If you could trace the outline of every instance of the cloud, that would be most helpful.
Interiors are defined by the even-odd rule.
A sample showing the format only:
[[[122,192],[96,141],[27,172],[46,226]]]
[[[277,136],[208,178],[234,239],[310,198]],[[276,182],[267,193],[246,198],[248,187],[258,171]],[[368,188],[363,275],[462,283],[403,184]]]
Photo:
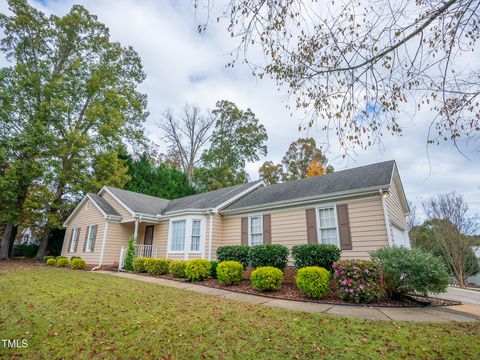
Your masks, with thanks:
[[[179,108],[187,102],[193,103],[205,108],[213,108],[218,100],[225,99],[233,101],[241,108],[251,108],[267,129],[269,137],[268,143],[269,155],[258,162],[246,165],[252,179],[258,178],[257,169],[265,159],[279,162],[291,142],[306,135],[313,136],[320,142],[327,135],[315,127],[305,131],[298,132],[298,125],[303,121],[303,114],[297,112],[292,116],[275,84],[268,79],[259,81],[254,78],[248,66],[239,64],[233,69],[224,67],[231,60],[228,54],[236,45],[225,29],[226,23],[211,21],[206,34],[198,35],[195,11],[190,1],[118,0],[114,1],[100,0],[51,1],[43,0],[34,4],[44,11],[61,15],[66,13],[73,4],[81,3],[110,28],[112,38],[124,45],[132,45],[141,56],[147,77],[141,89],[148,95],[150,117],[146,124],[146,134],[163,147],[155,122],[159,120],[161,112],[167,107]],[[463,156],[449,143],[424,148],[429,121],[433,114],[426,111],[415,114],[414,122],[410,120],[412,104],[408,104],[400,120],[404,127],[403,136],[384,136],[382,145],[358,153],[354,159],[341,159],[338,144],[331,140],[326,153],[332,164],[338,170],[370,163],[393,159],[397,161],[407,195],[412,201],[417,203],[429,196],[442,192],[457,191],[465,196],[473,212],[480,214],[480,154],[466,144],[459,144],[470,160]],[[218,11],[222,6],[215,3]]]

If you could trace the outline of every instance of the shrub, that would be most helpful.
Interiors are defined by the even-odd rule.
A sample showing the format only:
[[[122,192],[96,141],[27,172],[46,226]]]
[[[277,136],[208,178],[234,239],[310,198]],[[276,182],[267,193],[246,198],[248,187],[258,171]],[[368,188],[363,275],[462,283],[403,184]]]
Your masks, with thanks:
[[[264,291],[276,290],[280,288],[283,282],[283,272],[279,269],[270,265],[265,267],[259,267],[254,270],[251,275],[251,281],[254,288]]]
[[[220,247],[216,250],[217,255],[217,259],[219,262],[226,261],[236,261],[241,262],[244,268],[248,267],[248,258],[250,247],[245,245],[233,245]]]
[[[48,260],[47,258],[46,265],[52,266],[55,266],[56,264],[56,260],[53,258],[49,258]]]
[[[336,246],[332,244],[305,244],[292,247],[292,256],[295,262],[295,267],[299,269],[310,266],[315,266],[322,267],[332,272],[332,264],[340,259],[341,250]]]
[[[404,247],[388,247],[377,250],[371,254],[372,259],[379,261],[383,271],[385,285],[387,292],[390,297],[397,298],[407,293],[419,294],[425,296],[429,293],[440,293],[446,291],[450,281],[449,275],[443,261],[439,258],[428,252],[418,249],[408,249]]]
[[[344,260],[333,264],[334,278],[336,281],[339,296],[344,300],[359,303],[369,303],[377,301],[382,298],[385,292],[383,285],[383,276],[381,267],[379,263],[375,261],[353,260]]]
[[[271,244],[269,245],[261,245],[255,246],[250,249],[249,256],[249,264],[252,268],[263,267],[269,267],[267,266],[275,267],[282,270],[286,267],[287,264],[289,251],[287,247],[279,244]]]
[[[135,257],[135,248],[134,246],[135,238],[132,234],[129,239],[128,246],[125,257],[124,270],[129,271],[133,270],[133,261]]]
[[[51,259],[55,259],[55,256],[45,256],[44,255],[43,260],[46,264],[48,260]]]
[[[329,292],[330,288],[330,282],[331,276],[329,271],[324,268],[316,266],[308,266],[298,270],[296,277],[296,284],[298,289],[304,293],[307,297],[315,299],[319,299],[324,297]]]
[[[211,277],[213,278],[217,278],[217,268],[219,263],[216,261],[210,261],[211,267]]]
[[[56,263],[57,267],[68,267],[69,265],[69,260],[66,258],[60,258],[56,260]]]
[[[63,259],[67,259],[67,257],[63,256],[56,256],[55,258],[56,260]]]
[[[82,270],[84,269],[86,264],[85,260],[82,259],[77,257],[71,261],[71,268],[75,270]]]
[[[148,274],[154,276],[167,274],[168,272],[169,265],[171,261],[170,259],[156,258],[147,258],[144,262],[145,269]]]
[[[185,274],[187,279],[191,281],[198,281],[203,280],[209,277],[211,272],[211,265],[209,261],[204,259],[197,259],[188,261],[185,270]]]
[[[75,259],[81,259],[81,257],[77,256],[71,256],[70,259],[71,261]]]
[[[135,258],[133,261],[133,269],[135,272],[144,273],[147,271],[145,265],[147,258],[142,258],[138,257],[140,258]]]
[[[187,263],[188,262],[181,260],[177,260],[179,261],[171,261],[169,265],[169,273],[174,276],[184,278],[185,276],[185,271]]]
[[[237,261],[224,261],[218,265],[217,270],[217,277],[219,281],[223,284],[228,285],[237,284],[241,281],[243,277],[243,273],[244,269],[242,264]]]
[[[33,244],[21,244],[19,245],[15,245],[13,248],[13,256],[16,257],[24,257],[31,258],[35,257],[39,247],[39,245]]]

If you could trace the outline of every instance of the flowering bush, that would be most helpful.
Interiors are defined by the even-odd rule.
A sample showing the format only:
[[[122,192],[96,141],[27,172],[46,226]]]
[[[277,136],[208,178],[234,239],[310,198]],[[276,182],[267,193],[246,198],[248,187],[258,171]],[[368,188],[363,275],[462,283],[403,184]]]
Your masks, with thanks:
[[[308,266],[298,270],[296,277],[295,276],[297,288],[304,293],[307,297],[315,299],[319,299],[325,297],[328,293],[330,289],[330,283],[331,275],[329,271],[322,267],[314,266]]]
[[[358,303],[369,303],[377,301],[384,296],[384,286],[382,268],[378,262],[369,260],[343,260],[333,264],[334,278],[337,284],[339,296],[345,300]]]

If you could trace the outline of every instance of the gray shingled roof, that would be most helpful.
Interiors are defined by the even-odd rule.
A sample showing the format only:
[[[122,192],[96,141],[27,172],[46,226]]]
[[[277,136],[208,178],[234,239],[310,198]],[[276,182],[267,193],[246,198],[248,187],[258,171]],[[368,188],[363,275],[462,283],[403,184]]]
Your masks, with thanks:
[[[164,212],[167,213],[184,210],[185,209],[208,209],[213,208],[219,205],[242,192],[246,190],[250,187],[262,181],[260,180],[235,186],[232,186],[213,191],[185,197],[173,200],[169,203]]]
[[[120,216],[120,214],[104,199],[100,196],[96,194],[92,193],[88,194],[97,205],[108,215]]]
[[[239,209],[249,207],[264,205],[271,203],[295,201],[297,199],[358,190],[364,188],[389,186],[393,170],[395,165],[395,161],[391,161],[383,162],[336,172],[324,175],[291,182],[287,182],[259,188],[241,198],[224,209],[225,211]]]
[[[156,215],[161,213],[167,206],[171,200],[168,200],[152,196],[142,194],[126,190],[105,186],[110,191],[129,208],[134,212],[156,216]]]

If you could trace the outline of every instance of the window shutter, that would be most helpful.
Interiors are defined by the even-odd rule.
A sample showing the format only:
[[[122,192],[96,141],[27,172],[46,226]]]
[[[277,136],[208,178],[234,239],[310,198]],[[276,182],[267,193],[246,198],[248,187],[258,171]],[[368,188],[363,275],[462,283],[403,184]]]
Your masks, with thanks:
[[[74,252],[77,252],[77,249],[80,237],[81,229],[82,228],[78,228],[76,239],[75,243]]]
[[[341,250],[352,250],[352,244],[350,226],[349,221],[348,204],[344,204],[342,205],[337,205],[337,215],[339,231],[340,241],[340,246]]]
[[[269,214],[265,214],[267,215],[263,215],[263,244],[266,245],[271,244],[272,241],[271,236],[271,215]]]
[[[241,220],[241,245],[248,245],[248,217],[242,217]]]
[[[68,246],[67,252],[71,252],[71,246],[73,239],[74,232],[74,228],[72,228],[70,239]]]
[[[86,229],[85,239],[83,247],[83,252],[86,252],[86,248],[88,239],[89,230],[89,226],[87,226]]]
[[[309,244],[314,244],[318,243],[317,227],[316,220],[316,212],[315,208],[310,208],[306,210],[307,234],[307,240]]]
[[[93,237],[91,251],[94,252],[95,245],[97,233],[98,225],[95,225],[93,228]]]

